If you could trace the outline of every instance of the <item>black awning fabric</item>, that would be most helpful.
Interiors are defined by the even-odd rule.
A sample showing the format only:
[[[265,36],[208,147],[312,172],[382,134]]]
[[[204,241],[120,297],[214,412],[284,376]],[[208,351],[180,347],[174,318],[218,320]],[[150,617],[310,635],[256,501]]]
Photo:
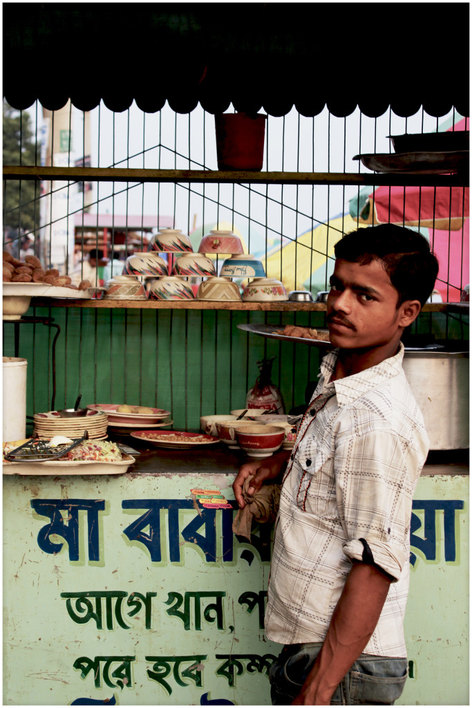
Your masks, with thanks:
[[[3,77],[4,97],[13,108],[26,109],[37,99],[50,111],[63,107],[69,98],[78,109],[91,110],[102,101],[113,111],[124,111],[135,101],[144,112],[158,112],[166,102],[178,113],[190,113],[199,103],[210,113],[224,112],[232,103],[236,110],[252,113],[262,110],[275,117],[287,114],[294,106],[303,116],[315,116],[327,105],[333,115],[347,116],[358,106],[364,115],[381,116],[390,105],[397,115],[409,117],[422,106],[428,114],[440,117],[454,106],[461,115],[469,116],[469,3],[426,3],[117,3],[3,3]]]

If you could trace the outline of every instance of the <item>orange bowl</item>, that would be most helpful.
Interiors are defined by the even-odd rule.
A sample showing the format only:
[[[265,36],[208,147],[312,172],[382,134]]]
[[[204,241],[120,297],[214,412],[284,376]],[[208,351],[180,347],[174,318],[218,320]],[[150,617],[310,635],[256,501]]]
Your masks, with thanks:
[[[239,255],[245,253],[240,239],[232,231],[226,230],[212,230],[208,235],[204,236],[198,249],[200,253],[214,253],[234,255]]]
[[[240,447],[251,457],[261,458],[270,456],[281,447],[285,437],[285,430],[279,427],[266,424],[261,424],[255,423],[254,425],[236,426],[235,429],[236,440]]]

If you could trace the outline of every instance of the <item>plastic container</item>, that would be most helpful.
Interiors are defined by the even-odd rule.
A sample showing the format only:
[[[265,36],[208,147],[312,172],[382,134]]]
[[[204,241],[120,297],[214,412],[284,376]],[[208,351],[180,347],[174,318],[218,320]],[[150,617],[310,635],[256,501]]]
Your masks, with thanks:
[[[239,170],[258,171],[262,170],[265,135],[265,128],[267,116],[263,114],[252,116],[242,113],[220,114],[215,116],[215,123],[218,169],[223,171],[228,170]]]
[[[27,360],[22,358],[7,357],[3,357],[3,442],[23,440],[26,436],[26,392],[27,370]]]

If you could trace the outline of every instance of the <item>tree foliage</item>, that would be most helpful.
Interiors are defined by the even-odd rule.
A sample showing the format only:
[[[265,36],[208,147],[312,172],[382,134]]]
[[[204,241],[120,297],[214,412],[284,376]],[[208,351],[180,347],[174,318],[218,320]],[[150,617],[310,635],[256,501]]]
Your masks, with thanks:
[[[18,239],[27,234],[33,239],[39,227],[39,211],[38,192],[39,188],[36,182],[32,180],[5,180],[3,191],[3,211],[4,239]],[[39,163],[39,147],[33,134],[30,115],[26,111],[17,112],[4,101],[3,106],[3,165],[34,165]]]

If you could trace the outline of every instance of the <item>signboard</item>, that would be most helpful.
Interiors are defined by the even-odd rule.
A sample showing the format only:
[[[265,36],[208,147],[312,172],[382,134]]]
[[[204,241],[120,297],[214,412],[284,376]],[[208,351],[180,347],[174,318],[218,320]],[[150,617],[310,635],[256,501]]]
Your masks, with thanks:
[[[270,558],[270,526],[257,526],[251,543],[239,540],[231,533],[235,504],[231,488],[234,475],[198,474],[128,474],[116,476],[4,477],[4,705],[67,705],[88,702],[129,705],[271,704],[267,671],[281,647],[265,640],[263,622]],[[423,478],[419,481],[413,514],[411,611],[408,621],[411,678],[399,703],[408,703],[410,694],[427,704],[433,693],[449,703],[467,703],[467,582],[466,477]],[[439,668],[448,665],[447,674]]]

